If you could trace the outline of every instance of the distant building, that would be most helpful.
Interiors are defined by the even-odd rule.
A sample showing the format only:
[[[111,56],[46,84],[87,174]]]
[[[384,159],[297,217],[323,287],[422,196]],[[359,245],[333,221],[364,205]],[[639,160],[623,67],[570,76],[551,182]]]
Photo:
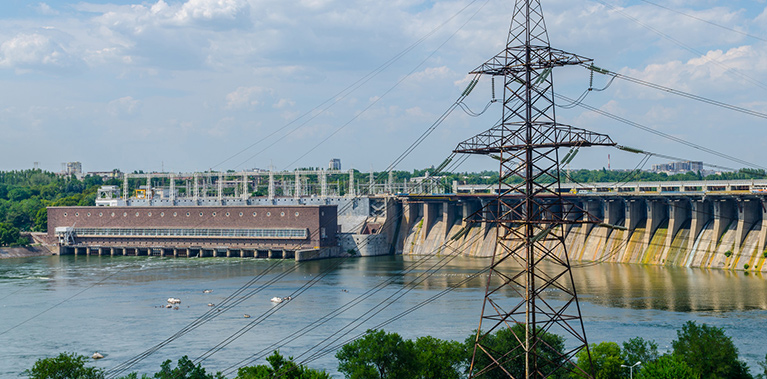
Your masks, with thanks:
[[[330,160],[328,168],[331,170],[341,170],[341,160],[336,158],[334,158]]]
[[[679,162],[674,162],[662,164],[656,164],[652,165],[651,172],[663,172],[673,174],[679,173],[694,172],[703,172],[703,162],[699,161],[681,161]]]
[[[82,166],[81,162],[67,162],[66,165],[66,172],[65,170],[66,175],[74,175],[78,178],[82,178]]]
[[[87,171],[86,176],[97,176],[101,177],[104,181],[111,179],[121,179],[123,178],[123,174],[121,171],[117,170],[112,170],[114,171],[100,171],[88,172]]]

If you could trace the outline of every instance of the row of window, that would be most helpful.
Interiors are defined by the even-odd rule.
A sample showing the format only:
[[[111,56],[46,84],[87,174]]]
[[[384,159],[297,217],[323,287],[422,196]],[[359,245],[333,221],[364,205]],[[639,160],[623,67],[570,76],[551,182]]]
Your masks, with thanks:
[[[304,228],[302,229],[202,229],[180,228],[74,228],[75,235],[80,236],[105,236],[138,237],[144,236],[155,237],[230,237],[234,238],[291,239],[306,239],[308,236],[308,230]]]
[[[172,217],[178,217],[180,213],[176,212],[172,212]],[[108,214],[111,217],[116,217],[117,215],[114,211]],[[215,217],[217,216],[217,212],[211,212],[209,216]],[[154,215],[151,211],[146,213],[146,216],[151,217]],[[106,214],[103,212],[98,212],[98,217],[102,217]],[[75,212],[73,217],[80,217],[80,212]],[[128,217],[128,212],[123,212],[121,217]],[[252,212],[252,217],[257,217],[259,212]],[[93,213],[88,212],[84,215],[87,217],[91,217]],[[227,218],[231,216],[231,212],[227,212],[224,214]],[[265,214],[267,217],[271,217],[272,213],[267,211]],[[279,212],[280,217],[283,217],[287,214],[284,212]],[[186,212],[185,214],[186,218],[191,216],[191,212]],[[161,217],[165,217],[165,212],[160,212],[159,215]],[[205,212],[199,212],[199,216],[202,217],[205,215]],[[139,217],[141,212],[135,212],[135,217]],[[69,216],[67,212],[64,212],[63,214],[64,218]],[[239,217],[243,217],[244,213],[239,211]],[[295,218],[299,216],[299,212],[295,212],[294,214]]]

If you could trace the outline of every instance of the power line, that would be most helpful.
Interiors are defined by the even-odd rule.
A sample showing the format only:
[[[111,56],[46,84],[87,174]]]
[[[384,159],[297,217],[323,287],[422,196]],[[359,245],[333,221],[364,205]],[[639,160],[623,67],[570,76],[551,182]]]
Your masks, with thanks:
[[[371,108],[413,74],[456,35],[460,31],[480,12],[489,1],[487,0],[477,9],[477,11],[473,14],[453,33],[434,50],[420,62],[409,72],[396,82],[381,95],[369,104],[361,111],[356,114],[348,121],[339,127],[333,132],[286,166],[286,168],[293,165],[317,148],[354,121]],[[470,90],[467,88],[461,96],[461,100],[469,94]],[[451,108],[448,113],[453,112]],[[472,82],[474,86],[477,82]],[[434,130],[432,128],[429,133]]]
[[[584,65],[586,68],[599,73],[628,81],[665,92],[684,97],[726,109],[765,119],[767,119],[767,113],[764,113],[715,100],[701,96],[667,87],[657,84],[614,72],[594,66],[588,66]]]
[[[473,0],[457,12],[413,43],[385,62],[369,73],[327,99],[323,102],[268,135],[212,167],[217,167],[250,149],[287,128],[306,116],[313,115],[298,126],[248,158],[237,166],[242,166],[255,157],[307,124],[355,91],[392,65],[454,19],[479,0]]]
[[[591,106],[581,102],[579,106],[604,116],[659,136],[708,153],[728,160],[742,164],[746,166],[767,169],[763,166],[752,163],[723,153],[686,140],[660,131],[613,114]],[[574,102],[574,100],[566,96],[559,94],[555,94],[555,96],[569,102]]]
[[[683,16],[697,20],[716,27],[736,33],[744,36],[762,41],[767,42],[767,39],[754,35],[719,24],[713,22],[705,19],[700,18],[696,16],[673,9],[667,7],[647,0],[639,0],[645,3],[652,5],[656,7],[664,9]]]
[[[675,38],[655,28],[644,23],[638,19],[622,11],[617,7],[600,0],[593,0],[608,7],[617,13],[643,27],[655,33],[681,47],[704,59],[708,62],[712,63],[724,69],[725,71],[735,75],[763,89],[767,89],[767,84],[765,84],[724,64],[715,60],[708,58],[707,55],[687,45]]]

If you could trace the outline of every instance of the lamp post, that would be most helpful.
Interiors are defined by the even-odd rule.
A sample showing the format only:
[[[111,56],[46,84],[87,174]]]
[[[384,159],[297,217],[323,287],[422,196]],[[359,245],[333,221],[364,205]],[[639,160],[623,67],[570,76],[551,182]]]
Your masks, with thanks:
[[[634,364],[630,366],[626,365],[621,365],[621,367],[628,368],[630,368],[630,379],[633,379],[633,368],[641,364],[641,362],[639,361]]]

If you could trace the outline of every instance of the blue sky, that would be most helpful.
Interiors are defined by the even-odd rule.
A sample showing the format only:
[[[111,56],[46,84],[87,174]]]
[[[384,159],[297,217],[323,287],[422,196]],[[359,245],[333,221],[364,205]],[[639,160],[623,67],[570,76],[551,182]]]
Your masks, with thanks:
[[[340,158],[345,168],[383,170],[447,109],[469,82],[468,72],[498,52],[505,42],[513,1],[487,0],[396,0],[392,1],[280,0],[40,1],[3,0],[0,4],[0,153],[0,170],[31,168],[36,160],[44,170],[59,171],[62,162],[81,161],[85,171],[108,170],[180,171],[325,166],[330,158]],[[641,1],[603,0],[555,0],[542,2],[552,46],[595,59],[596,66],[767,114],[767,17],[765,1],[652,1],[672,11]],[[606,91],[590,93],[584,103],[647,126],[761,166],[767,166],[765,120],[695,102],[617,80]],[[609,134],[617,143],[659,153],[731,167],[743,166],[627,126],[579,107],[556,110],[560,122]],[[396,168],[406,170],[439,164],[459,142],[490,127],[500,114],[495,104],[478,119],[456,110],[423,144]],[[612,168],[633,168],[642,157],[607,148],[582,149],[570,167],[602,168],[610,153]],[[555,90],[574,99],[587,88],[590,79],[585,68],[573,67],[555,71]],[[466,102],[474,111],[483,108],[490,98],[490,79],[484,78]],[[426,36],[422,42],[350,93],[342,91]],[[459,170],[496,169],[494,161],[477,157],[466,162]],[[605,84],[605,78],[597,75],[594,87]],[[286,125],[308,111],[310,115]]]

